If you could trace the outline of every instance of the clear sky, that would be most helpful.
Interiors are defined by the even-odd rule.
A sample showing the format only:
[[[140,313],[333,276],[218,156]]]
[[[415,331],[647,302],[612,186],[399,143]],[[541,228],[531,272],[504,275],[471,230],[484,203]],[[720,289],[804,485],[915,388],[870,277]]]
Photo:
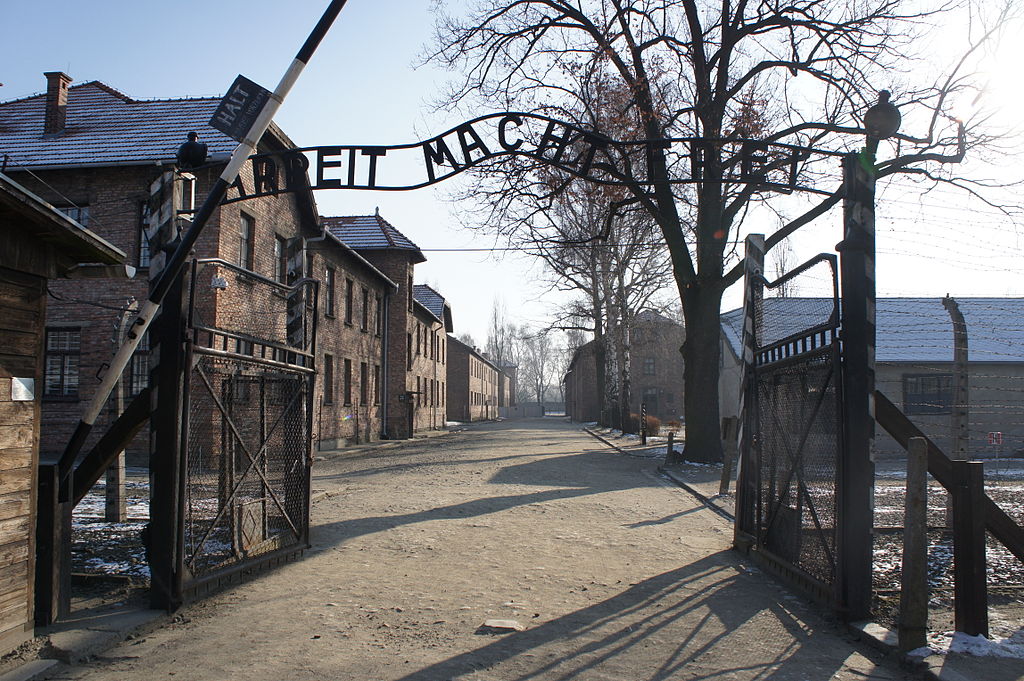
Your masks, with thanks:
[[[3,0],[0,44],[0,99],[14,99],[44,90],[43,71],[63,70],[78,82],[100,80],[136,99],[221,95],[240,72],[271,90],[327,3],[323,0],[216,0],[163,3],[116,0],[31,0]],[[275,120],[296,143],[305,146],[336,144],[394,144],[422,140],[460,123],[463,117],[432,113],[431,102],[447,75],[430,68],[412,68],[434,26],[428,0],[350,0]],[[942,189],[920,198],[902,185],[884,184],[878,189],[878,295],[939,296],[946,295],[1024,295],[1021,267],[1024,245],[1018,223],[976,200]],[[456,333],[469,333],[482,344],[493,299],[500,297],[518,322],[541,322],[547,316],[539,266],[511,253],[499,258],[480,252],[444,252],[431,249],[486,248],[493,243],[462,228],[458,220],[478,207],[446,200],[452,186],[441,185],[411,192],[320,191],[316,196],[322,215],[370,214],[376,209],[427,252],[428,262],[417,267],[418,282],[434,284],[452,303]],[[1006,115],[1021,119],[1021,90],[1017,77],[1024,41],[1010,39],[1008,51],[993,57],[993,63],[1014,66],[994,75],[992,97],[1006,97]],[[792,239],[797,263],[820,251],[831,251],[841,238],[840,214],[834,211]],[[759,213],[747,221],[744,231],[774,231],[771,218]],[[740,305],[739,291],[731,291],[723,304],[726,309]]]

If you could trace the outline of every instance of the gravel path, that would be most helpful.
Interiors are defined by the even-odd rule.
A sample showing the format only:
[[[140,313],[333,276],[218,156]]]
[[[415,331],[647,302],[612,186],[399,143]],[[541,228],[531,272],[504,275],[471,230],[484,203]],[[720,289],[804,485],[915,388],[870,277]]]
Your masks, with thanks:
[[[562,420],[540,419],[473,426],[465,432],[334,456],[316,464],[314,487],[324,492],[313,508],[313,546],[305,558],[181,611],[175,622],[141,639],[131,641],[55,679],[188,679],[198,681],[339,679],[365,681],[507,681],[705,679],[799,681],[909,678],[893,663],[879,658],[728,550],[732,526],[656,475],[657,461],[622,456]],[[491,619],[514,620],[523,631],[482,628]]]

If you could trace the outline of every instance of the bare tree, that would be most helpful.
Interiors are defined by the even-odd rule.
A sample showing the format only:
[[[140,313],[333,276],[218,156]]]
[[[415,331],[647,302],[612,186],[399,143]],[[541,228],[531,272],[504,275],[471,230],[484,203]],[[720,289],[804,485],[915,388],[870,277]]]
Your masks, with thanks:
[[[556,379],[560,381],[560,376],[555,375],[559,367],[556,357],[556,351],[553,340],[553,332],[546,330],[539,330],[523,329],[520,339],[522,344],[519,374],[522,383],[529,396],[526,400],[544,404],[549,388]]]
[[[478,100],[507,108],[555,114],[587,126],[608,103],[598,93],[603,84],[621,96],[615,130],[635,130],[642,144],[640,162],[613,144],[604,150],[629,192],[624,204],[640,208],[655,222],[668,249],[687,327],[684,349],[687,457],[703,460],[721,459],[717,394],[721,295],[741,276],[741,266],[728,267],[745,215],[771,195],[766,185],[734,181],[731,172],[739,139],[840,150],[860,147],[864,115],[882,87],[891,87],[902,106],[906,132],[881,151],[888,157],[877,163],[871,147],[865,155],[879,178],[903,173],[927,182],[947,181],[974,192],[980,187],[948,171],[971,150],[996,141],[990,130],[954,121],[950,111],[958,99],[973,98],[980,84],[968,74],[974,55],[1010,10],[1010,3],[922,3],[911,0],[781,0],[702,2],[695,0],[478,0],[466,17],[441,16],[433,59],[462,74],[446,101],[453,106]],[[795,216],[778,209],[778,228],[767,240],[768,248],[837,205],[842,198],[834,162],[809,157],[797,165],[799,183],[818,192],[819,200]],[[948,62],[927,64],[908,57],[936,22],[955,11],[971,15],[958,36],[965,43],[959,53],[946,43]],[[538,182],[532,186],[541,197],[558,195],[566,184]],[[512,178],[530,172],[529,163],[516,156]],[[542,159],[534,158],[534,177],[543,177]],[[698,140],[688,145],[671,144],[674,139]]]
[[[485,351],[488,355],[490,360],[500,368],[517,364],[517,348],[516,337],[518,330],[514,322],[509,320],[504,302],[496,297],[493,301],[487,339],[485,346]]]
[[[777,244],[777,248],[773,251],[772,268],[773,277],[776,281],[796,266],[794,251],[791,244],[788,239],[782,241]],[[792,279],[779,285],[775,290],[777,296],[782,298],[791,297],[796,293],[796,287]]]

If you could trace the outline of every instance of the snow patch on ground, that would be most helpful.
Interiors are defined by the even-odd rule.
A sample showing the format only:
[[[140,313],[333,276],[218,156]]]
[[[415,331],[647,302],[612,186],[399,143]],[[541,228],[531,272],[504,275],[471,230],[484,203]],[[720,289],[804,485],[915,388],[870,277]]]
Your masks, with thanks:
[[[970,636],[962,632],[953,632],[933,633],[928,635],[928,646],[910,652],[910,656],[921,657],[936,654],[958,653],[978,657],[998,657],[1024,660],[1024,628],[1006,638],[994,636],[990,639],[980,636]]]

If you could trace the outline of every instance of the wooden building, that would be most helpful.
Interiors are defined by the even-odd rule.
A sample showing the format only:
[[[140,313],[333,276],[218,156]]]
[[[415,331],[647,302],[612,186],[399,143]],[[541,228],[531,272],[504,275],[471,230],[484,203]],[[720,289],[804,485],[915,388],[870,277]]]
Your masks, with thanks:
[[[36,493],[41,417],[41,395],[50,383],[63,373],[55,363],[76,362],[75,349],[65,335],[46,333],[45,322],[48,285],[51,279],[79,276],[94,272],[112,275],[127,256],[5,175],[0,173],[0,322],[0,654],[6,653],[33,635]],[[47,360],[44,365],[44,347],[51,350]]]

